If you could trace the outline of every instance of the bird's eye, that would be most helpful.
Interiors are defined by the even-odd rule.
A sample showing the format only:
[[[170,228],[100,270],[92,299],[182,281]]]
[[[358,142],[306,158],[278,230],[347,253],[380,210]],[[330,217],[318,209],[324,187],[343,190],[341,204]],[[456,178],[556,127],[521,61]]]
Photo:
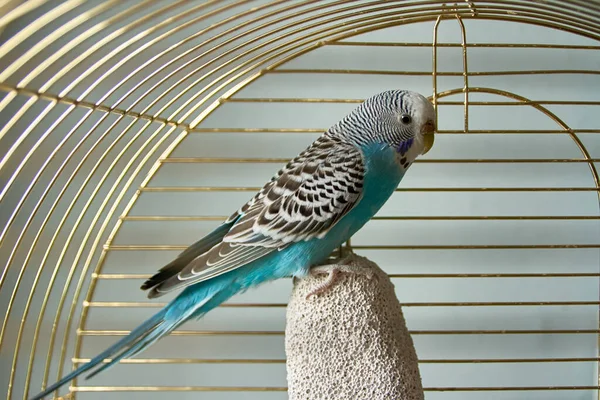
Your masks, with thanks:
[[[411,116],[406,114],[405,114],[401,116],[401,122],[404,124],[410,124],[412,120]]]

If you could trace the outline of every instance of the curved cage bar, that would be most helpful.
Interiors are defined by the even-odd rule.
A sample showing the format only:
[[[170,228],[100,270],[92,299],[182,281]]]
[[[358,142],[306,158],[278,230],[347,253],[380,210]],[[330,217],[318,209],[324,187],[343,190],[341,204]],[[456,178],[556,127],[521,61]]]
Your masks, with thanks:
[[[384,209],[353,240],[353,247],[378,263],[393,278],[417,347],[427,399],[504,399],[507,392],[530,399],[599,399],[598,365],[600,260],[599,195],[600,127],[595,116],[600,105],[600,3],[588,1],[338,1],[158,0],[86,2],[81,0],[11,0],[0,6],[0,116],[1,242],[0,302],[3,312],[0,339],[3,390],[7,399],[27,398],[100,350],[162,306],[165,300],[150,301],[137,289],[140,282],[245,201],[277,169],[366,96],[391,87],[404,87],[430,95],[438,112],[439,137],[431,153],[418,161]],[[258,399],[285,398],[285,372],[282,333],[289,282],[281,281],[236,297],[200,321],[187,324],[137,358],[125,361],[91,381],[79,381],[60,391],[68,398],[123,398],[139,392],[149,397],[195,398],[229,398],[235,391]]]

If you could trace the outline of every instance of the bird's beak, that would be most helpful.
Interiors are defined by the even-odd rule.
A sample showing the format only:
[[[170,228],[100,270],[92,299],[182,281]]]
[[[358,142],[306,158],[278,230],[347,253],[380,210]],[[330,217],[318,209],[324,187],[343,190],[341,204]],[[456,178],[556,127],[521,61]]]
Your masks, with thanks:
[[[424,146],[423,150],[421,154],[424,155],[431,149],[434,143],[435,124],[433,121],[429,121],[423,125],[421,132],[423,135],[424,142]]]

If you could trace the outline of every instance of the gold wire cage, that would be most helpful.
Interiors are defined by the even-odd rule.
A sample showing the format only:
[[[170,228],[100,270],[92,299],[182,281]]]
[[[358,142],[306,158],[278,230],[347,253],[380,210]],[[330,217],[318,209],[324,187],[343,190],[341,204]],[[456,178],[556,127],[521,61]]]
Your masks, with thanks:
[[[593,1],[283,1],[156,1],[11,0],[0,6],[0,98],[1,250],[0,301],[4,312],[0,334],[2,388],[8,399],[27,398],[132,329],[165,301],[147,301],[138,283],[245,201],[280,166],[367,95],[396,86],[429,91],[438,112],[439,138],[430,155],[417,161],[389,205],[353,241],[353,247],[386,268],[397,287],[417,346],[427,399],[586,399],[599,398],[598,364],[600,285],[598,213],[600,127],[595,116],[600,105],[600,3]],[[190,323],[135,359],[127,360],[92,381],[78,380],[60,392],[67,398],[199,398],[285,398],[285,372],[282,335],[289,282],[281,282],[235,298],[198,323]],[[509,187],[489,180],[505,173],[526,175]],[[552,96],[541,98],[526,94],[526,85],[539,86]],[[510,238],[489,239],[482,231],[502,231]],[[415,232],[409,239],[398,238],[400,232]],[[497,69],[481,69],[483,59]],[[557,70],[551,61],[565,57]],[[408,59],[426,60],[428,67]]]

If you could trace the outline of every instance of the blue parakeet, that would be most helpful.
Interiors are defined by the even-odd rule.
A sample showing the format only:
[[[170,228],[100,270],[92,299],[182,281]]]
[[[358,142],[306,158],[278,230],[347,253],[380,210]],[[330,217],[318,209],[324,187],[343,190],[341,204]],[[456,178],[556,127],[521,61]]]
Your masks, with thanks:
[[[142,290],[149,290],[148,297],[154,298],[175,290],[184,289],[178,296],[128,335],[33,398],[40,399],[85,372],[93,369],[88,378],[110,367],[122,359],[134,356],[191,318],[199,318],[234,295],[266,282],[285,277],[302,277],[310,273],[312,267],[325,260],[364,225],[383,205],[393,193],[409,167],[419,155],[427,153],[433,144],[436,120],[433,105],[421,94],[405,90],[389,90],[370,97],[320,136],[306,149],[290,161],[252,198],[211,233],[191,245],[176,258],[143,283]],[[327,283],[319,292],[332,284],[337,273],[346,271],[342,267],[331,274]],[[113,358],[110,362],[102,363],[107,358]]]

